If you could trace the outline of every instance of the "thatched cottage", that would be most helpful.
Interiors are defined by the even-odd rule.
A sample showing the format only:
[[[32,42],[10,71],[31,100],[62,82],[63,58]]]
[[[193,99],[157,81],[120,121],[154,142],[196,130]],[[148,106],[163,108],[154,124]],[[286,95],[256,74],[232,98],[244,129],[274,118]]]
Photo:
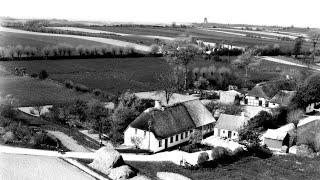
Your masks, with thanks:
[[[220,103],[225,104],[235,104],[236,100],[239,100],[240,102],[239,96],[240,98],[241,93],[237,91],[233,90],[228,90],[230,91],[221,91],[220,94]]]
[[[241,116],[224,114],[220,114],[219,118],[214,128],[214,134],[215,136],[224,137],[232,139],[238,139],[239,130],[248,122],[249,118],[245,117],[244,113],[241,113]]]
[[[260,83],[262,84],[257,84],[256,86],[252,88],[244,98],[243,102],[240,104],[254,106],[258,106],[268,108],[273,108],[277,106],[275,103],[272,103],[270,102],[271,98],[275,96],[277,92],[276,93],[276,88],[271,85],[273,84]]]
[[[161,151],[171,147],[176,146],[182,143],[189,141],[191,135],[196,129],[201,131],[203,135],[204,135],[213,131],[215,120],[210,112],[206,108],[199,100],[193,100],[184,102],[163,108],[163,109],[155,107],[154,108],[150,108],[145,111],[132,122],[124,132],[124,145],[131,146],[138,146],[138,148],[143,149],[149,150],[153,152]],[[137,139],[139,139],[137,144]]]

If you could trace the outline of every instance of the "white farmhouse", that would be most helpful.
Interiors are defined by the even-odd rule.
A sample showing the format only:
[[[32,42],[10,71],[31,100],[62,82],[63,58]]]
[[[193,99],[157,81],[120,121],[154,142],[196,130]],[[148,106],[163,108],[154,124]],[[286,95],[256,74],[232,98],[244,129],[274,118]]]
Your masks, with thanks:
[[[220,94],[220,103],[225,104],[234,104],[236,100],[237,95],[238,97],[242,94],[239,92],[234,90],[230,90],[228,91],[221,91]]]
[[[196,129],[201,131],[203,135],[204,135],[213,131],[215,120],[210,112],[206,108],[199,100],[193,100],[185,102],[176,104],[162,109],[154,107],[155,108],[150,108],[145,111],[132,122],[124,132],[124,145],[131,146],[137,146],[141,149],[145,149],[154,152],[158,152],[166,149],[180,144],[188,141],[191,135]],[[139,139],[140,143],[138,144],[133,142],[133,139]]]
[[[232,115],[224,114],[220,114],[219,118],[214,128],[214,136],[224,137],[232,139],[238,139],[239,130],[247,123],[249,119],[243,115],[245,114],[241,112],[241,116]]]
[[[243,101],[244,102],[241,102],[242,105],[257,106],[268,108],[273,108],[277,107],[277,104],[273,103],[270,103],[271,98],[277,93],[272,88],[271,86],[265,85],[257,84],[252,90],[248,92]]]

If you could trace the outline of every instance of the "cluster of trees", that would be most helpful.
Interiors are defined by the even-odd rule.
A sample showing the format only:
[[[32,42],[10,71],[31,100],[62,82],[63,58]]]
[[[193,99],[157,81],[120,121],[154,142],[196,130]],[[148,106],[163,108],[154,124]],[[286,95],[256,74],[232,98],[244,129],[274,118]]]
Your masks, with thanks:
[[[0,104],[0,127],[1,129],[0,134],[2,142],[8,144],[13,144],[26,147],[42,149],[48,149],[53,150],[57,148],[61,148],[61,144],[55,139],[53,139],[47,135],[47,133],[41,129],[35,130],[29,127],[29,126],[19,119],[17,110],[15,110],[11,104]]]
[[[292,106],[298,108],[304,109],[309,105],[312,103],[315,103],[320,102],[320,74],[318,73],[317,73],[310,76],[302,83],[298,86],[296,95],[294,97],[292,100]]]
[[[41,48],[37,47],[23,46],[21,45],[4,47],[0,47],[0,59],[5,60],[18,60],[41,59],[46,59],[69,58],[74,58],[78,57],[82,58],[103,57],[111,57],[109,58],[118,57],[142,57],[147,55],[137,51],[131,47],[113,47],[97,46],[93,46],[89,47],[80,45],[75,47],[66,43],[62,43],[54,46],[46,46]]]
[[[93,100],[88,102],[77,100],[75,102],[71,102],[63,104],[55,105],[51,108],[49,113],[43,115],[43,119],[44,118],[62,125],[77,126],[85,126],[90,128],[94,130],[99,133],[102,138],[102,133],[107,135],[109,138],[115,142],[123,142],[123,132],[132,121],[146,109],[154,106],[154,100],[147,100],[139,99],[132,93],[128,91],[120,96],[118,99],[118,103],[115,109],[111,110],[104,107],[104,104],[97,100]]]

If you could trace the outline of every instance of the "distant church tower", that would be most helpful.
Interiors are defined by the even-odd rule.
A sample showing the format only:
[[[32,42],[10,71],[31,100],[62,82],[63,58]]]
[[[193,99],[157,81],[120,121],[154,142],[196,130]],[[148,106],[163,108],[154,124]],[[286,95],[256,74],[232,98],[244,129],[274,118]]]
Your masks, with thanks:
[[[204,20],[204,24],[207,24],[208,22],[207,18],[205,16]]]

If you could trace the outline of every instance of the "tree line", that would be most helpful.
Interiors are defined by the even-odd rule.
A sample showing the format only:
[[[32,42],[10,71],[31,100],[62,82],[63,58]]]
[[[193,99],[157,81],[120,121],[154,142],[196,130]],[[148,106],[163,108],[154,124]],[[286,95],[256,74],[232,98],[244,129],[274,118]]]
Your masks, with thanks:
[[[0,60],[30,60],[49,59],[72,58],[81,58],[104,57],[109,58],[122,57],[142,57],[156,55],[152,53],[147,54],[137,51],[132,47],[120,47],[112,46],[114,47],[102,46],[85,46],[81,45],[75,46],[65,43],[61,43],[61,44],[50,46],[41,47],[25,46],[20,45],[4,47],[0,47]]]

